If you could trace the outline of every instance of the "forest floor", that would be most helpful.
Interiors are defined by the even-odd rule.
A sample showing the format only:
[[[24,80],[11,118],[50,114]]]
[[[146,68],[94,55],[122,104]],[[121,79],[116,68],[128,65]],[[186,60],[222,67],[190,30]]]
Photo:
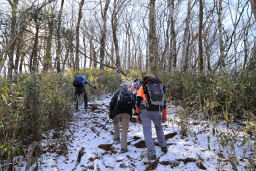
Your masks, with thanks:
[[[168,149],[166,154],[162,153],[160,148],[157,143],[155,129],[153,128],[153,136],[155,141],[157,154],[157,159],[153,161],[149,161],[143,135],[142,125],[137,123],[135,118],[131,119],[128,135],[128,153],[120,153],[120,144],[113,144],[113,125],[111,121],[108,124],[108,107],[111,97],[109,94],[89,103],[90,108],[85,112],[81,106],[78,112],[74,112],[74,118],[65,131],[56,131],[52,130],[47,133],[40,143],[41,149],[40,155],[29,170],[118,170],[157,170],[161,171],[168,170],[188,170],[192,171],[199,170],[254,170],[256,167],[256,151],[255,142],[249,138],[248,134],[244,133],[243,128],[233,123],[231,128],[227,129],[225,124],[221,123],[214,127],[207,121],[190,119],[186,124],[188,133],[185,137],[181,135],[180,119],[177,114],[178,108],[170,104],[168,106],[168,121],[163,125]],[[18,159],[22,161],[16,167],[17,170],[25,170],[27,164],[24,159]]]

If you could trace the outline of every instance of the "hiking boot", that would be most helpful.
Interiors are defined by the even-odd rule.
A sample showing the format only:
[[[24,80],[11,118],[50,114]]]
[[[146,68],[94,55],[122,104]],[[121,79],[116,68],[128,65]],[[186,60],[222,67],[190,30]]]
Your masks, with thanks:
[[[167,153],[168,150],[166,146],[161,148],[162,152]]]
[[[156,155],[151,155],[151,159],[150,157],[151,160],[156,160]]]
[[[121,149],[120,153],[124,153],[128,152],[128,149]]]
[[[152,152],[148,152],[148,156],[147,156],[149,160],[155,160],[156,158],[156,154],[152,154]]]
[[[114,143],[115,144],[119,144],[121,142],[119,138],[115,139],[113,139]]]

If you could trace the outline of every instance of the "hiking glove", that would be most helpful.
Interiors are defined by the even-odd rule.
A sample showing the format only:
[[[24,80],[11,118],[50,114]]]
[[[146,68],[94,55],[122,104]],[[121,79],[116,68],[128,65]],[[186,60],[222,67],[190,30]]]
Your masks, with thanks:
[[[139,109],[136,105],[136,112],[135,110],[136,114],[137,115],[141,114],[140,113]]]
[[[141,124],[142,122],[140,118],[140,115],[137,115],[136,121],[138,121],[136,122]]]
[[[162,113],[163,115],[167,115],[167,109],[165,108]]]
[[[167,116],[163,114],[161,118],[161,122],[164,123],[167,121]]]
[[[161,119],[162,123],[165,123],[167,120],[167,116],[166,118],[167,113],[167,109],[165,108],[162,113],[162,118]]]

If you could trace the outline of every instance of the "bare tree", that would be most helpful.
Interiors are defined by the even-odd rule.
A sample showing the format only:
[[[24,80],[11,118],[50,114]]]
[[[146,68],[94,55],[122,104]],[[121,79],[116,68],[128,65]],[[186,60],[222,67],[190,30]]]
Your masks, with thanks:
[[[169,62],[169,72],[174,71],[176,70],[177,60],[177,50],[176,46],[177,42],[176,37],[175,25],[174,14],[174,6],[175,8],[174,0],[168,0],[169,4],[168,4],[169,6],[170,16],[171,32],[170,41],[169,45],[170,43]]]
[[[34,73],[38,71],[39,60],[38,57],[38,52],[39,36],[39,32],[40,26],[42,23],[41,24],[42,16],[41,8],[35,8],[32,13],[32,19],[35,25],[35,33],[34,40],[33,44],[32,51],[30,58],[30,62],[29,67],[31,73]]]
[[[12,11],[11,28],[11,39],[10,37],[11,44],[10,49],[8,53],[9,60],[8,63],[8,77],[11,78],[12,78],[12,74],[14,67],[14,61],[13,56],[14,58],[14,52],[16,44],[16,28],[17,14],[18,0],[12,0],[14,1],[8,0],[8,2],[11,7]]]
[[[186,72],[188,68],[189,56],[188,51],[189,53],[189,27],[190,23],[191,7],[191,0],[188,0],[187,15],[186,22],[186,26],[184,32],[184,37],[182,51],[182,63],[183,67],[182,67],[184,72]]]
[[[253,46],[249,62],[248,69],[252,69],[251,70],[256,68],[256,43],[254,40],[254,46]],[[256,19],[256,0],[250,0],[251,4],[251,7],[254,15],[255,21]]]
[[[118,78],[121,80],[121,66],[120,62],[119,45],[117,36],[118,24],[118,15],[120,15],[122,9],[125,2],[125,0],[114,0],[112,16],[111,17],[112,32],[113,36],[113,41],[115,49],[116,59],[116,70]]]
[[[149,67],[149,72],[156,72],[156,71],[159,66],[159,62],[158,47],[158,43],[156,35],[156,24],[155,17],[156,19],[155,8],[155,4],[156,0],[150,0],[149,5],[149,31],[148,35],[149,47],[149,63],[150,69]]]
[[[106,36],[107,28],[106,29],[107,18],[107,13],[110,2],[110,0],[106,0],[104,9],[101,15],[102,15],[103,23],[103,27],[101,31],[100,49],[100,76],[104,75],[103,74],[104,69],[103,65],[105,53]],[[101,2],[102,4],[102,1]]]
[[[57,35],[56,34],[57,42],[56,57],[57,72],[59,72],[57,73],[61,72],[60,66],[60,62],[61,48],[60,32],[62,19],[61,20],[63,7],[64,3],[64,0],[61,0],[61,6],[58,14],[57,21],[58,22],[57,27],[56,33]]]
[[[76,50],[75,65],[75,71],[78,72],[79,70],[79,41],[80,43],[79,39],[80,35],[79,37],[79,32],[80,24],[82,17],[82,9],[84,2],[84,0],[81,0],[79,4],[79,9],[77,22],[76,27]]]
[[[202,72],[203,72],[204,66],[203,51],[202,35],[203,27],[203,0],[199,0],[199,38],[198,36],[199,40],[199,46],[198,44],[199,48],[199,71]]]
[[[224,68],[225,69],[224,48],[223,38],[222,25],[222,0],[218,0],[218,22],[219,38],[219,43],[220,53],[219,62],[220,70],[221,72]]]
[[[256,20],[256,0],[250,0],[251,6],[251,8],[253,12],[255,18]]]
[[[46,52],[44,60],[43,68],[43,72],[44,70],[45,72],[49,70],[49,69],[52,70],[52,56],[51,52],[52,46],[52,38],[53,34],[54,20],[55,16],[54,13],[54,9],[52,6],[50,9],[49,17],[47,18],[48,20],[48,28],[49,28],[48,32]]]

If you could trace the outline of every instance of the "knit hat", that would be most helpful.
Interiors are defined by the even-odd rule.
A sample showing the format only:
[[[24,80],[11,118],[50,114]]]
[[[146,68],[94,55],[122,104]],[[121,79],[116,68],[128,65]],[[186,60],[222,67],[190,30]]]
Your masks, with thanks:
[[[120,87],[127,88],[128,88],[128,84],[126,83],[122,83],[120,86]]]

